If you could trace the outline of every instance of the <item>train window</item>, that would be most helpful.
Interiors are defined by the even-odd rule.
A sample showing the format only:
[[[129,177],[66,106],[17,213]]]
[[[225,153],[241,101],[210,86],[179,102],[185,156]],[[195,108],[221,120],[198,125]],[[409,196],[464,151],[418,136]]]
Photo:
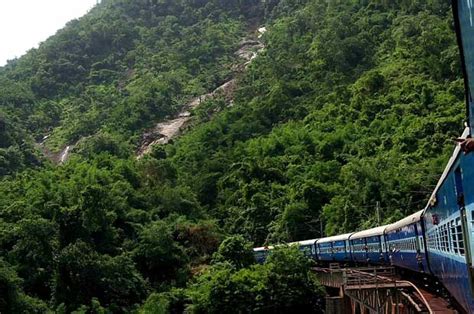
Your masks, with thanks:
[[[459,250],[457,238],[456,225],[454,220],[453,220],[449,222],[451,231],[452,244],[453,250],[455,254],[458,254],[459,252]]]
[[[436,249],[436,245],[435,234],[432,233],[429,237],[429,247],[433,249]]]
[[[441,228],[438,228],[437,232],[438,240],[438,250],[440,250],[441,252],[442,248],[442,235]]]
[[[441,226],[441,242],[442,248],[441,246],[442,251],[447,252],[449,249],[448,231],[447,225],[446,224]]]
[[[454,220],[447,222],[446,226],[448,233],[448,250],[450,253],[454,253],[454,247],[453,230],[451,222]]]
[[[437,250],[441,250],[441,244],[440,246],[441,241],[440,236],[440,231],[439,233],[440,229],[438,227],[435,232],[436,238],[436,248]]]
[[[459,249],[459,254],[461,255],[465,255],[464,244],[462,229],[461,220],[459,216],[457,219],[456,217],[456,228],[457,238]]]
[[[454,220],[450,221],[449,225],[450,229],[452,244],[452,251],[456,254],[458,254],[464,256],[465,254],[464,240],[463,237],[461,220],[460,216]]]

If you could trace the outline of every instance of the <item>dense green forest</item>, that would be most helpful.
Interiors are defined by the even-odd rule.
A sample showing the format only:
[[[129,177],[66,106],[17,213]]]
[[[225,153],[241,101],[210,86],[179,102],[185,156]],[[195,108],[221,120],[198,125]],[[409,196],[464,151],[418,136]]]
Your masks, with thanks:
[[[323,292],[309,270],[310,263],[296,250],[281,248],[264,265],[255,265],[251,252],[252,246],[314,238],[388,223],[423,207],[453,149],[451,139],[462,133],[464,114],[464,89],[449,2],[440,0],[401,1],[249,0],[104,0],[82,18],[73,21],[38,47],[0,69],[0,313],[120,313],[124,312],[157,313],[284,312],[288,310],[313,311],[320,309]],[[136,151],[143,133],[156,123],[177,115],[184,103],[197,96],[208,93],[234,77],[238,82],[231,106],[222,105],[224,99],[209,99],[192,112],[192,122],[186,133],[137,160]],[[241,72],[234,71],[239,62],[235,54],[244,38],[255,38],[256,30],[264,25],[268,30],[261,39],[266,48]],[[57,153],[70,144],[75,146],[68,161],[57,166],[44,152]]]

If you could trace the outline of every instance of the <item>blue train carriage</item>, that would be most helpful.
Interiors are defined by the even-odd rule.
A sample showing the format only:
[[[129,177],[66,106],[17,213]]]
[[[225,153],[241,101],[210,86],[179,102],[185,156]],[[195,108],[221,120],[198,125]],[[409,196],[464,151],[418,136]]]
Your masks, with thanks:
[[[354,233],[350,235],[349,240],[351,247],[351,255],[354,262],[377,264],[382,264],[387,262],[388,258],[386,252],[386,248],[384,236],[384,232],[388,225],[386,225]]]
[[[256,261],[257,261],[257,263],[263,264],[271,250],[275,247],[271,246],[266,246],[264,247],[258,247],[253,249],[253,253]]]
[[[462,307],[469,313],[474,313],[474,306],[472,266],[473,238],[474,184],[474,153],[464,155],[458,145],[432,195],[423,215],[426,231],[425,235],[430,269]],[[466,129],[461,137],[465,139],[468,135],[470,130]]]
[[[389,261],[392,265],[412,270],[418,272],[429,272],[428,263],[425,245],[424,232],[424,227],[422,218],[424,210],[421,210],[388,226],[385,231],[385,240],[387,247]]]
[[[320,239],[316,242],[319,254],[318,255],[318,261],[329,262],[333,261],[340,262],[347,262],[351,260],[350,251],[349,241],[349,237],[353,233],[348,233],[346,234],[333,236]]]
[[[300,251],[301,251],[309,258],[310,258],[314,260],[317,260],[317,258],[316,243],[318,239],[309,239],[311,240],[307,240],[289,243],[290,246],[295,245],[297,245]]]
[[[436,188],[431,197],[423,216],[426,228],[425,234],[430,270],[438,278],[452,295],[468,313],[474,313],[473,280],[473,244],[474,178],[474,153],[462,154],[461,149],[471,150],[472,139],[466,141],[456,148]],[[467,127],[462,136],[465,139],[473,136],[474,100],[474,7],[472,1],[460,0],[452,0],[454,20],[464,74],[467,114]]]
[[[303,252],[307,257],[315,260],[317,259],[316,250],[315,244],[318,239],[310,239],[312,240],[307,240],[288,243],[286,245],[291,246],[297,246],[299,250]],[[273,249],[280,247],[286,244],[279,244],[274,246],[268,246],[253,248],[253,252],[255,259],[259,263],[264,263],[266,259]]]

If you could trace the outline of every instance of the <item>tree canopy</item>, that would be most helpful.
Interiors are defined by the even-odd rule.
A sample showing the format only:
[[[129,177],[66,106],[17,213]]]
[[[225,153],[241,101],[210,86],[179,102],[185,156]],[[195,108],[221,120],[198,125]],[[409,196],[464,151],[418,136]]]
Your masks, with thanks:
[[[462,133],[464,114],[464,89],[449,2],[439,0],[427,1],[224,0],[104,0],[85,16],[72,22],[38,47],[0,69],[0,312],[118,313],[127,312],[193,312],[240,311],[313,310],[321,306],[321,290],[308,270],[309,262],[295,251],[279,250],[263,265],[254,265],[249,248],[270,243],[288,242],[353,231],[396,220],[423,207],[453,148],[450,139]],[[155,124],[177,117],[185,104],[235,78],[235,93],[208,99],[192,111],[185,133],[140,158],[135,155],[141,140]],[[245,68],[236,53],[247,40],[261,41],[265,48]],[[48,158],[69,146],[74,148],[68,161],[58,166]],[[268,31],[258,39],[257,29],[263,25]]]

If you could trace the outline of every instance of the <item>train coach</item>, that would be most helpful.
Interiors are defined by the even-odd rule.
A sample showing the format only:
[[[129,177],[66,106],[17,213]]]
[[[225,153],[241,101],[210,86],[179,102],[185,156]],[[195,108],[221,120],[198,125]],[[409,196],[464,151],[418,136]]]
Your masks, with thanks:
[[[299,250],[303,252],[307,257],[317,261],[316,242],[319,239],[312,239],[310,240],[298,241],[289,243],[282,245],[269,246],[259,247],[253,249],[254,257],[258,263],[264,263],[268,256],[272,251],[274,249],[285,245],[292,246],[297,246]]]
[[[317,254],[317,260],[325,262],[347,262],[351,260],[351,255],[349,241],[349,237],[353,233],[346,233],[348,234],[339,235],[320,239],[316,242]]]
[[[425,240],[424,237],[424,223],[422,219],[424,210],[422,210],[388,226],[385,230],[385,240],[387,248],[388,259],[391,264],[392,265],[418,272],[429,272]]]
[[[306,256],[312,259],[317,260],[316,243],[318,239],[313,239],[309,240],[301,241],[289,243],[290,246],[297,245],[300,251],[302,251],[305,255]]]
[[[431,197],[430,201],[423,214],[423,220],[426,227],[425,233],[426,249],[431,273],[435,276],[458,302],[470,313],[474,313],[473,282],[473,261],[472,257],[473,247],[473,241],[474,181],[474,154],[462,154],[460,147],[457,147]],[[466,138],[468,130],[462,136]]]
[[[387,259],[386,245],[384,239],[384,232],[387,227],[386,225],[384,226],[376,227],[371,229],[358,232],[354,233],[350,235],[349,240],[351,251],[352,261],[358,263],[366,263],[381,264],[386,263]]]

